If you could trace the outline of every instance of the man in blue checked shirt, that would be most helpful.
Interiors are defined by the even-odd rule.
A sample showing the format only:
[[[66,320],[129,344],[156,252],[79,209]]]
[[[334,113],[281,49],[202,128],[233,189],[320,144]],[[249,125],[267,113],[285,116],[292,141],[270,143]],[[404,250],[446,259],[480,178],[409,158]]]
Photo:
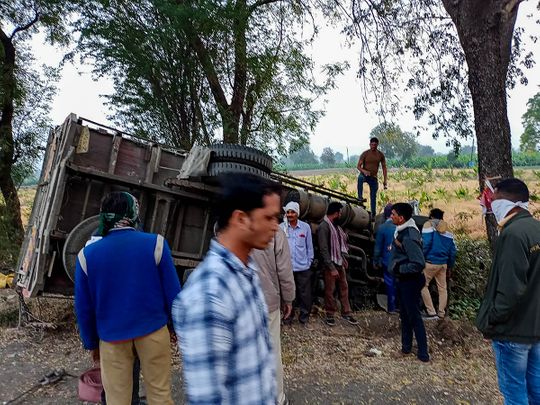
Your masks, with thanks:
[[[312,235],[310,225],[298,219],[300,212],[299,203],[291,201],[283,208],[286,215],[286,220],[280,225],[287,236],[292,263],[294,277],[296,288],[296,300],[300,310],[299,320],[303,325],[308,322],[311,311],[312,304],[311,283],[311,272],[310,268],[314,257],[314,253],[312,239]],[[292,321],[294,317],[294,311],[284,322],[288,323]]]
[[[216,206],[218,217],[218,237],[212,241],[206,257],[189,278],[184,288],[173,303],[173,320],[182,353],[184,377],[188,404],[260,404],[275,405],[277,400],[275,374],[275,359],[272,347],[266,306],[256,266],[250,256],[251,249],[264,249],[271,241],[278,228],[278,217],[280,213],[280,188],[278,184],[252,175],[235,175],[222,178],[222,195]]]

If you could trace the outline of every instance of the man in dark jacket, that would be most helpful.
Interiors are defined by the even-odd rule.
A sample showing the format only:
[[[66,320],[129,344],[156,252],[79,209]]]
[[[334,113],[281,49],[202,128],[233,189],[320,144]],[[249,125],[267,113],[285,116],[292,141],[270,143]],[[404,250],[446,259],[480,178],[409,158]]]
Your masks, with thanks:
[[[426,333],[420,310],[421,291],[425,283],[423,271],[425,263],[421,245],[421,235],[412,217],[413,210],[412,206],[406,203],[395,203],[392,208],[391,219],[396,226],[395,237],[392,246],[392,259],[389,267],[396,279],[397,295],[399,299],[402,340],[402,346],[401,350],[403,354],[410,354],[412,349],[413,330],[417,341],[418,350],[417,355],[418,359],[424,362],[429,362],[429,357]]]
[[[494,258],[482,304],[477,316],[476,325],[486,338],[492,339],[498,375],[499,388],[508,404],[540,404],[540,222],[533,218],[528,210],[529,190],[521,180],[510,178],[499,182],[495,188],[492,204],[492,210],[499,224],[500,232],[494,248]]]

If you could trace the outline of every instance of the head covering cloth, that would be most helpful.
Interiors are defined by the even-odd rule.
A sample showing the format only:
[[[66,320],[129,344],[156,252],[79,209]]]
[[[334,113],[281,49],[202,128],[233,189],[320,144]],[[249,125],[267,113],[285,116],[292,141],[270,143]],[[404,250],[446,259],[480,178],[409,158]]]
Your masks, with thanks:
[[[99,224],[97,234],[103,236],[107,234],[110,229],[116,228],[135,227],[139,222],[139,205],[137,199],[131,194],[127,192],[122,192],[123,197],[125,197],[127,203],[123,212],[109,212],[101,211],[99,217]]]

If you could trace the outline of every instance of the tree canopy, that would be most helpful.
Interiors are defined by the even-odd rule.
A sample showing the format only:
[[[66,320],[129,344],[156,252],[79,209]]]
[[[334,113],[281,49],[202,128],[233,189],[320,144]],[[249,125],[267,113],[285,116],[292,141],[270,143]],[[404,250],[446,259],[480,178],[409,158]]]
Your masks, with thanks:
[[[51,99],[55,89],[51,83],[55,77],[55,71],[45,67],[43,74],[33,66],[33,59],[26,42],[41,29],[49,43],[66,44],[70,39],[68,27],[70,14],[75,3],[61,0],[14,0],[0,3],[0,187],[13,240],[17,241],[22,239],[23,228],[20,211],[20,205],[15,182],[21,180],[16,177],[27,172],[38,158],[41,141],[45,135],[49,124],[48,112]]]
[[[78,49],[85,59],[93,62],[95,76],[113,75],[115,92],[108,98],[113,111],[112,118],[128,129],[155,137],[188,149],[194,144],[208,144],[222,139],[226,142],[257,146],[268,151],[286,152],[291,144],[299,146],[307,142],[310,134],[322,113],[314,108],[313,101],[324,94],[333,84],[333,77],[341,71],[340,65],[326,66],[327,80],[320,84],[314,79],[314,63],[304,52],[312,42],[313,35],[300,34],[303,29],[314,29],[305,23],[306,11],[300,4],[270,0],[251,1],[239,0],[224,3],[202,0],[191,2],[164,0],[145,0],[135,3],[125,0],[112,3],[106,0],[85,1],[76,27],[81,34]]]
[[[382,123],[373,128],[370,133],[370,137],[377,137],[379,140],[379,148],[385,155],[389,159],[397,158],[405,160],[413,156],[417,153],[419,146],[413,133],[403,132],[398,125],[390,123]]]
[[[540,93],[538,93],[527,101],[527,110],[522,117],[522,122],[524,129],[524,131],[520,138],[520,149],[523,151],[537,151],[540,143]]]

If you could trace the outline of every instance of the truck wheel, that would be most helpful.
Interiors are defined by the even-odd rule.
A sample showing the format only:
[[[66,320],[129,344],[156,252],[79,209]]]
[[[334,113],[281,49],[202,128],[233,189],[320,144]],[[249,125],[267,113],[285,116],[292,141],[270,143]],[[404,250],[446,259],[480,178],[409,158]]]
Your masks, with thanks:
[[[65,271],[69,278],[74,282],[75,280],[75,275],[76,259],[79,252],[85,245],[97,229],[99,224],[99,214],[85,219],[74,227],[69,234],[65,242],[62,253],[62,259]]]
[[[233,162],[252,166],[266,172],[271,172],[273,163],[271,157],[265,153],[254,148],[235,144],[215,144],[210,147],[212,154],[211,162]]]
[[[269,178],[269,173],[256,167],[251,166],[251,165],[232,162],[216,162],[210,164],[208,168],[208,174],[210,178],[215,178],[223,174],[228,174],[247,173],[256,175],[265,178]]]

